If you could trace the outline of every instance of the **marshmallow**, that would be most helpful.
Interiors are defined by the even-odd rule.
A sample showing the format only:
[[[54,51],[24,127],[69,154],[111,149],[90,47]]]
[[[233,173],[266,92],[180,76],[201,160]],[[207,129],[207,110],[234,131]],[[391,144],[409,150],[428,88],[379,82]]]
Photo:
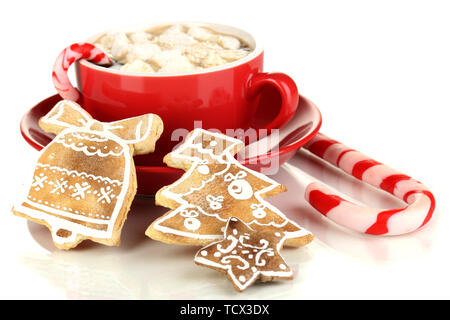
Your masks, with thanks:
[[[167,51],[163,51],[151,60],[161,68],[157,72],[173,73],[188,72],[195,70],[195,66],[190,62],[188,58],[182,55],[180,51],[176,50],[171,50]]]
[[[221,49],[223,50],[218,50],[217,53],[219,56],[225,60],[230,61],[234,61],[242,58],[248,55],[249,52],[248,51],[244,49],[232,50],[225,50]]]
[[[145,44],[149,42],[149,40],[151,40],[153,36],[151,34],[144,31],[137,31],[139,32],[134,32],[128,35],[128,37],[134,45],[135,44]]]
[[[228,49],[239,49],[241,46],[241,42],[237,38],[229,36],[219,36],[218,42],[223,48]]]
[[[127,62],[131,62],[138,59],[140,60],[147,61],[151,60],[154,57],[161,52],[161,50],[159,46],[153,43],[149,42],[148,43],[136,45],[132,46],[129,51],[127,55]]]
[[[123,65],[120,70],[123,71],[133,72],[144,73],[154,73],[154,71],[150,64],[147,63],[141,60],[134,60],[133,62]]]
[[[189,28],[187,34],[199,41],[205,41],[209,39],[213,36],[212,32],[202,27],[195,26]]]
[[[178,24],[168,27],[162,27],[152,30],[139,31],[124,33],[125,32],[107,33],[98,39],[95,44],[116,61],[117,69],[133,72],[159,72],[176,73],[189,72],[222,65],[245,57],[249,52],[248,48],[236,37],[217,33],[207,28],[193,24],[182,25]]]
[[[121,32],[115,35],[114,41],[110,52],[114,59],[122,63],[127,54],[130,48],[130,42],[128,38],[125,33]]]

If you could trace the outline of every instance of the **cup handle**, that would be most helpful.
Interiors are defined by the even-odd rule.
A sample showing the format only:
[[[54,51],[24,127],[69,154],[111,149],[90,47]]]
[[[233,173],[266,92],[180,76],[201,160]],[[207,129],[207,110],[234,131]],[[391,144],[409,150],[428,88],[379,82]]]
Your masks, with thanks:
[[[112,64],[112,61],[102,50],[90,43],[75,43],[64,49],[57,58],[54,64],[52,72],[52,77],[53,83],[59,95],[64,99],[74,101],[78,101],[81,96],[79,91],[70,82],[67,72],[70,66],[76,61],[82,59],[86,59],[96,64],[108,66]]]
[[[253,99],[260,94],[264,87],[271,86],[275,88],[279,93],[281,97],[281,106],[278,115],[271,121],[260,129],[265,129],[270,130],[279,128],[290,120],[294,114],[298,106],[299,95],[297,87],[294,81],[288,75],[281,73],[255,73],[249,81],[247,94],[249,99]]]

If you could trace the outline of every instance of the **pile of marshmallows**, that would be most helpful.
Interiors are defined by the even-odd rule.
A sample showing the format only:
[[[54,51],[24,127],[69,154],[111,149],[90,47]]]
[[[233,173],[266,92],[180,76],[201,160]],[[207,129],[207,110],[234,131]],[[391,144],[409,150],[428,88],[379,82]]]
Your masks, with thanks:
[[[151,30],[131,32],[127,33],[123,32],[106,33],[94,42],[99,47],[117,62],[112,68],[130,72],[159,73],[178,73],[191,72],[217,66],[223,65],[245,57],[251,51],[247,44],[235,37],[217,33],[207,28],[199,26],[193,26],[177,24],[168,27],[161,32]]]

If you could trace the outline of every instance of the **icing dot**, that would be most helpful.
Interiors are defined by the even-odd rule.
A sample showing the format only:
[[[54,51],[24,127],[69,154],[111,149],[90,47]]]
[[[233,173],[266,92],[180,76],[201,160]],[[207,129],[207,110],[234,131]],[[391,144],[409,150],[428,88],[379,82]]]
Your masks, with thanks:
[[[252,259],[253,257],[252,253],[251,255],[250,253],[248,256],[249,259]]]
[[[215,252],[214,255],[214,257],[220,257],[221,255],[221,253],[219,252]]]
[[[246,278],[245,277],[241,275],[240,277],[239,275],[239,281],[244,282],[245,282]]]
[[[282,235],[278,232],[275,232],[275,236],[279,237]]]
[[[208,166],[206,165],[202,165],[198,167],[197,170],[199,173],[205,175],[209,173],[210,171]]]
[[[201,255],[203,256],[207,256],[207,254],[208,254],[206,250],[202,250],[204,251],[201,251]]]
[[[236,222],[238,220],[235,218],[231,218],[231,222],[232,221]]]
[[[284,270],[288,269],[287,268],[285,264],[281,264],[279,265],[280,269]]]
[[[216,147],[217,145],[217,141],[214,140],[212,141],[208,144],[212,147]]]
[[[233,249],[232,254],[237,254],[237,252],[238,251],[234,250]]]
[[[234,231],[232,231],[234,235],[237,235],[238,233],[239,232],[235,229],[232,230]]]
[[[201,224],[199,220],[194,218],[186,218],[184,222],[184,227],[185,225],[186,229],[193,231],[197,230],[200,226]]]

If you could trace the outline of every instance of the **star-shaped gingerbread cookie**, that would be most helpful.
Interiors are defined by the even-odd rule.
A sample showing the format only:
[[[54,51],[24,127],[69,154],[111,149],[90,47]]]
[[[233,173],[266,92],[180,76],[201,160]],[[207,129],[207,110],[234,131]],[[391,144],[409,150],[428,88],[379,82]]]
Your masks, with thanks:
[[[254,283],[258,279],[264,282],[276,279],[292,279],[293,275],[291,270],[282,257],[279,252],[282,247],[286,237],[283,232],[275,231],[256,231],[240,220],[234,217],[232,217],[228,220],[224,234],[224,240],[213,243],[199,250],[194,259],[195,263],[227,274],[235,289],[241,292]]]

